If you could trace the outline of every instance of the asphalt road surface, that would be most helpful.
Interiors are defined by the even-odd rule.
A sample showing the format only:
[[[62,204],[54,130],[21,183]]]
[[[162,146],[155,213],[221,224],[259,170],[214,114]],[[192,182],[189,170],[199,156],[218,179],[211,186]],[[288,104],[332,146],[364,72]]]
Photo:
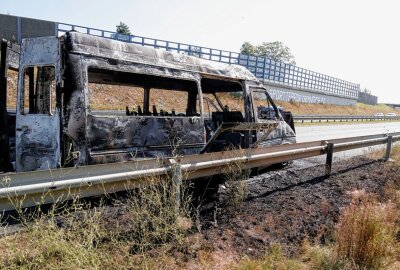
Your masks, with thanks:
[[[296,127],[297,137],[297,142],[302,142],[324,140],[367,135],[382,134],[396,132],[400,132],[400,121],[398,122],[370,123],[366,124],[332,125],[317,125]],[[335,167],[335,162],[355,156],[364,155],[368,152],[378,150],[387,146],[384,145],[365,148],[361,148],[340,152],[334,153],[333,159],[334,163],[333,167]],[[301,168],[306,168],[318,164],[322,164],[325,162],[326,156],[324,155],[295,161],[292,167]]]
[[[302,126],[296,127],[297,139],[298,142],[302,142],[322,140],[333,139],[348,137],[362,136],[367,135],[382,134],[394,132],[400,132],[400,121],[396,122],[371,123],[365,124],[352,124],[346,125],[342,124],[338,125],[322,125]]]

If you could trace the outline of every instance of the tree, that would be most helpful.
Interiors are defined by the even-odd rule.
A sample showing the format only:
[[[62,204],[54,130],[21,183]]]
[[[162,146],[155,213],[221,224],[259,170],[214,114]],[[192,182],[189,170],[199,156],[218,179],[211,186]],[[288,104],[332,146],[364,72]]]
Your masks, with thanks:
[[[243,43],[240,50],[241,54],[252,55],[257,55],[257,51],[256,46],[253,45],[249,42],[247,41]]]
[[[129,29],[128,25],[122,22],[120,22],[119,25],[116,25],[116,32],[120,34],[127,35],[131,35],[130,29]]]
[[[278,41],[272,42],[264,42],[258,45],[254,45],[247,41],[242,44],[240,52],[243,54],[252,55],[269,58],[275,61],[278,61],[295,65],[296,63],[292,54],[289,48],[283,43]]]

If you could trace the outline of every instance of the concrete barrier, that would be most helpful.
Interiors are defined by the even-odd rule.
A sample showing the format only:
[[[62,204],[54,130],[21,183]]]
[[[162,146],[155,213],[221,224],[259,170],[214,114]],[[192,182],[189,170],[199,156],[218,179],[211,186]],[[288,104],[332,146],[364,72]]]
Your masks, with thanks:
[[[328,94],[325,92],[319,92],[315,90],[309,89],[301,89],[288,86],[284,85],[275,84],[270,82],[264,82],[265,87],[267,88],[268,92],[273,99],[281,101],[289,102],[293,101],[303,103],[324,104],[347,105],[353,105],[357,103],[357,98],[353,99],[346,97],[340,97],[342,96],[331,94],[333,95]]]

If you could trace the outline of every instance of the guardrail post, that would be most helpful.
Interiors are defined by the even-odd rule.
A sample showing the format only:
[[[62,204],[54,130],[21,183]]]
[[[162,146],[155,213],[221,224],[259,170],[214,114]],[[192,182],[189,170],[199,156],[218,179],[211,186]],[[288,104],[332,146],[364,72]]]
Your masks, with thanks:
[[[389,161],[390,159],[391,150],[392,146],[392,137],[393,136],[389,135],[387,140],[387,144],[385,157],[385,161]]]
[[[173,191],[175,195],[175,202],[176,200],[175,211],[176,217],[180,216],[179,215],[181,200],[181,191],[182,179],[182,175],[181,164],[179,163],[174,159],[170,159],[171,167],[171,176],[173,184]]]
[[[331,175],[332,164],[333,156],[333,143],[328,143],[327,146],[326,150],[327,154],[326,161],[325,172],[325,176],[328,177]]]

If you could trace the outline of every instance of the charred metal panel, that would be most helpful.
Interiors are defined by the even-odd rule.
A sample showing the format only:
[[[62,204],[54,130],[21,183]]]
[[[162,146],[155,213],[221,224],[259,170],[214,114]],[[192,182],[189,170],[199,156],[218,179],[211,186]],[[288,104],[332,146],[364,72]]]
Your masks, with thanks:
[[[7,88],[7,73],[8,69],[18,70],[19,64],[19,59],[20,51],[19,46],[3,40],[1,43],[1,52],[0,75],[0,171],[8,171],[12,170],[11,163],[14,159],[13,147],[10,147],[10,140],[12,146],[15,135],[15,114],[10,114],[7,110],[7,97],[8,93]]]
[[[61,158],[60,151],[60,108],[58,105],[54,114],[29,114],[24,111],[24,72],[21,72],[27,67],[36,65],[39,66],[54,66],[56,71],[56,85],[60,85],[60,75],[59,71],[60,55],[59,43],[58,38],[54,37],[45,38],[24,39],[21,48],[21,56],[18,89],[18,99],[16,119],[16,171],[27,171],[45,169],[51,169],[59,167]]]
[[[63,165],[71,161],[73,165],[86,165],[88,156],[87,152],[86,133],[86,115],[88,108],[86,104],[84,91],[85,87],[84,79],[81,77],[87,72],[82,72],[82,60],[80,55],[72,54],[64,54],[65,58],[63,60],[65,65],[64,70],[64,81],[63,116],[63,150],[64,158]]]
[[[287,123],[283,120],[281,120],[276,127],[269,135],[265,136],[266,135],[264,131],[258,131],[257,133],[257,137],[260,141],[258,144],[259,147],[268,147],[276,145],[297,143],[296,142],[296,135],[295,133]],[[260,122],[268,122],[268,120],[264,120]]]
[[[57,136],[59,133],[59,120],[55,117],[43,115],[17,115],[16,143],[17,155],[17,171],[28,171],[44,169],[50,169],[59,167],[60,151],[59,139]]]
[[[91,156],[100,155],[104,156],[116,153],[129,153],[132,158],[156,157],[165,156],[171,156],[174,149],[176,154],[189,154],[198,153],[205,143],[204,126],[200,117],[171,117],[135,116],[113,117],[102,117],[88,115],[88,145],[91,152]]]
[[[285,120],[264,87],[261,87],[255,84],[249,83],[247,89],[249,97],[249,105],[252,109],[253,113],[253,121],[261,123],[268,123],[275,122],[279,124],[270,132],[266,132],[265,130],[260,130],[256,132],[255,136],[257,139],[256,145],[259,147],[268,147],[276,145],[296,143],[296,136],[295,132],[289,125]],[[254,93],[255,91],[259,92],[260,91],[265,94],[266,102],[269,101],[273,107],[274,112],[273,115],[273,119],[264,119],[258,116],[257,108],[254,103]]]
[[[239,80],[247,80],[258,81],[254,75],[247,69],[241,66],[235,65],[229,65],[224,63],[220,63],[182,54],[159,50],[130,43],[122,42],[84,34],[76,32],[69,32],[67,35],[67,48],[76,53],[102,57],[119,60],[123,60],[150,65],[171,69],[184,70],[191,72],[199,73],[205,76],[222,77]]]
[[[96,57],[69,52],[65,54],[64,85],[63,123],[64,149],[65,160],[73,159],[73,165],[80,165],[131,160],[137,157],[151,157],[171,155],[172,150],[176,147],[176,153],[185,154],[198,153],[205,143],[203,117],[191,117],[115,116],[106,116],[92,115],[90,111],[90,93],[88,77],[88,69],[92,68],[156,76],[167,78],[192,81],[197,85],[200,79],[196,74],[180,70],[174,70],[137,63],[127,62],[122,58],[117,61],[110,61],[110,59]],[[197,87],[194,91],[198,92]]]

